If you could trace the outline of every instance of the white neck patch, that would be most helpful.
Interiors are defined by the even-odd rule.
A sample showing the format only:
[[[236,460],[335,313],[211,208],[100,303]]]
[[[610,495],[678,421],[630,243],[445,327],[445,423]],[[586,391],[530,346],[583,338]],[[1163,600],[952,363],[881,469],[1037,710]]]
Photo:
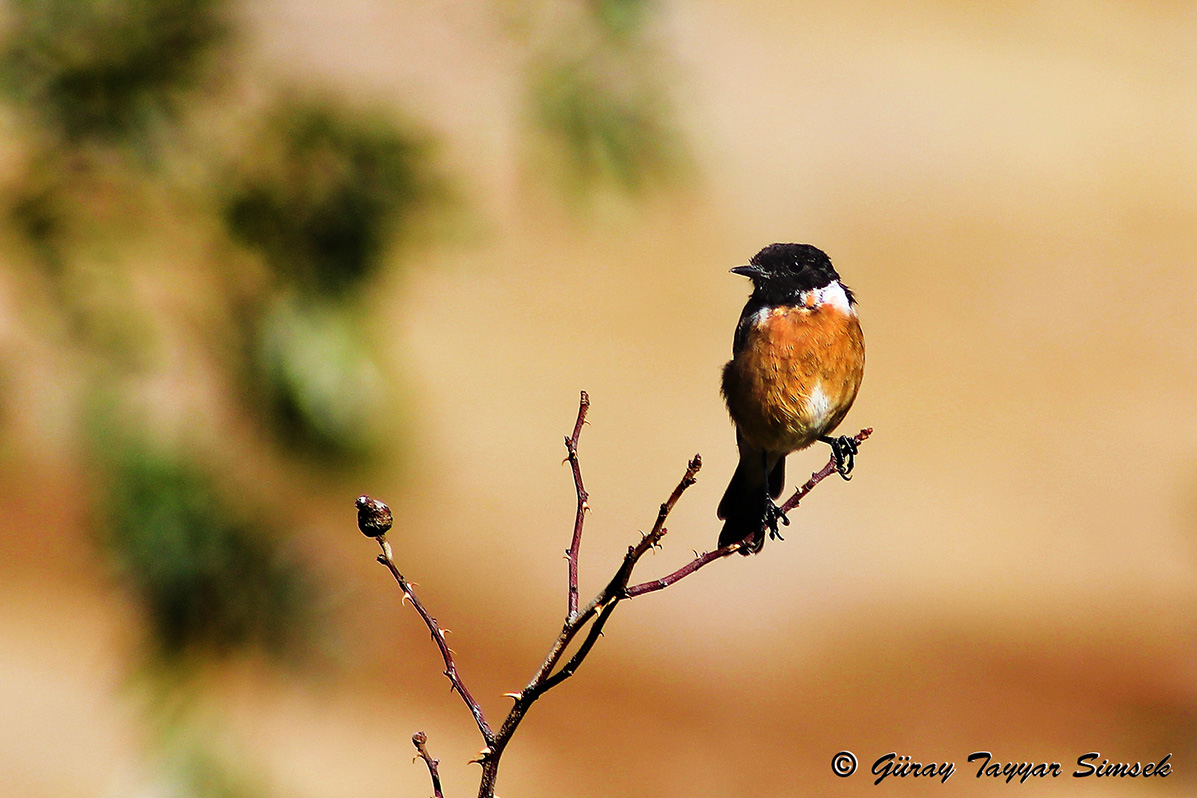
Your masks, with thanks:
[[[837,309],[846,314],[856,314],[842,285],[838,280],[834,280],[826,286],[813,292],[816,305],[828,305]]]

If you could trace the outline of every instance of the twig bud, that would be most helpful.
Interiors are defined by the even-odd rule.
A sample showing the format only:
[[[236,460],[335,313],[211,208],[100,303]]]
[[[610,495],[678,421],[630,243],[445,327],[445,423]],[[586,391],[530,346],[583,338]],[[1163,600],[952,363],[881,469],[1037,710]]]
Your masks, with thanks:
[[[366,536],[372,538],[380,538],[392,528],[393,518],[391,511],[385,503],[373,499],[366,495],[356,498],[355,505],[358,511],[358,528]]]

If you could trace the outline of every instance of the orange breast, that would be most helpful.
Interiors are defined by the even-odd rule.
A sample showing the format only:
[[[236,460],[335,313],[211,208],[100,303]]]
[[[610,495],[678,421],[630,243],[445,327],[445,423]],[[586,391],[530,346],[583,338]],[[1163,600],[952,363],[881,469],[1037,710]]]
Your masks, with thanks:
[[[864,357],[863,337],[857,317],[832,306],[822,305],[814,308],[796,307],[777,308],[763,312],[746,337],[745,344],[724,369],[723,388],[729,411],[741,435],[756,448],[774,452],[788,452],[806,447],[838,426],[855,399],[863,375]]]

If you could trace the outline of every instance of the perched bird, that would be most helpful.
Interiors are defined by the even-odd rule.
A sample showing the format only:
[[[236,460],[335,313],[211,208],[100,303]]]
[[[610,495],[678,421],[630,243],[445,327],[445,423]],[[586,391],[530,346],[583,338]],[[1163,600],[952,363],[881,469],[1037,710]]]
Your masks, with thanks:
[[[725,520],[719,539],[720,547],[750,538],[740,552],[745,555],[758,552],[764,545],[766,528],[771,537],[778,537],[777,521],[789,522],[774,501],[783,491],[786,455],[820,441],[831,445],[838,473],[849,480],[857,444],[849,436],[829,437],[843,419],[855,399],[862,380],[865,357],[864,344],[853,292],[842,284],[826,253],[808,244],[777,244],[765,247],[746,264],[730,271],[751,278],[754,290],[742,312],[735,332],[732,358],[723,369],[722,392],[735,427],[740,461],[718,507],[718,517]]]

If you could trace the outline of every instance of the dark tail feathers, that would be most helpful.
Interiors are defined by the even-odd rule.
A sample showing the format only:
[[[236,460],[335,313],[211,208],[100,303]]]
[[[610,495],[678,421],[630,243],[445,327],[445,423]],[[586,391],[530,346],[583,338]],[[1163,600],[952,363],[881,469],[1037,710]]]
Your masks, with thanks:
[[[740,461],[718,507],[717,516],[725,521],[718,540],[719,548],[744,540],[751,535],[753,539],[739,552],[744,555],[754,554],[762,550],[765,540],[765,505],[764,478],[765,460],[760,454],[747,451],[742,448]],[[771,499],[780,496],[784,485],[785,456],[779,458],[769,473],[768,486]]]

